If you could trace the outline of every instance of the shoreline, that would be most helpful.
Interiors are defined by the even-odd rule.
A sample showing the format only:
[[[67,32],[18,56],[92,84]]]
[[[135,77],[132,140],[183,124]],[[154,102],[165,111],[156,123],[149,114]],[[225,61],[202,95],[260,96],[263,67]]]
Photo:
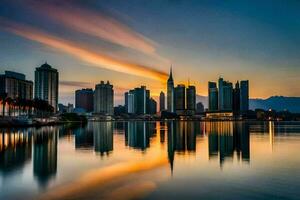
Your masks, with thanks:
[[[91,120],[87,120],[87,122],[77,121],[61,121],[41,122],[35,121],[31,123],[26,123],[18,121],[15,119],[3,120],[5,119],[0,119],[0,128],[26,128],[33,127],[52,126],[56,126],[68,124],[82,124],[82,125],[86,124],[90,122],[92,123],[97,122],[126,122],[135,121],[156,122],[163,122],[178,121],[187,122],[185,121],[194,122],[227,122],[225,121],[232,122],[284,122],[300,122],[300,121],[294,120],[267,120],[245,119],[231,119],[226,120],[216,119],[142,119],[138,118],[136,119],[103,119]]]

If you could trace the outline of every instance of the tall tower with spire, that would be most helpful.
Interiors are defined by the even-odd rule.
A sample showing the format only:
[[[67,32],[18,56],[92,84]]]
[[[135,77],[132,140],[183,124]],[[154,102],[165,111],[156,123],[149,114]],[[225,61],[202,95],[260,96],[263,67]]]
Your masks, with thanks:
[[[167,108],[168,112],[174,112],[174,83],[172,75],[172,67],[171,65],[169,77],[167,83]]]

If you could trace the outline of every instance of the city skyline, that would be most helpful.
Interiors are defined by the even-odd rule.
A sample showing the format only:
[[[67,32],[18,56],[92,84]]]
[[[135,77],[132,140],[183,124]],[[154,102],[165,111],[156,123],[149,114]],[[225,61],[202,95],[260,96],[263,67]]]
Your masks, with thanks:
[[[7,70],[20,72],[26,75],[27,79],[34,80],[34,69],[46,61],[60,72],[60,87],[59,102],[65,103],[74,103],[74,91],[83,88],[91,88],[101,80],[109,80],[115,87],[115,105],[124,103],[123,92],[140,85],[147,85],[158,103],[160,91],[166,92],[166,81],[170,65],[173,64],[173,74],[178,84],[190,82],[196,86],[198,95],[207,96],[207,82],[221,76],[234,83],[238,80],[247,80],[251,81],[250,98],[267,98],[274,95],[293,96],[300,96],[300,89],[297,80],[299,72],[299,40],[294,36],[299,35],[300,30],[298,26],[300,15],[295,9],[300,3],[295,1],[287,4],[282,1],[278,1],[269,6],[270,1],[260,2],[261,8],[254,3],[239,2],[235,3],[229,2],[216,4],[215,2],[195,1],[186,2],[182,1],[148,2],[134,1],[129,5],[124,2],[114,1],[103,4],[99,2],[91,2],[84,4],[80,1],[47,3],[40,3],[33,1],[8,1],[4,0],[0,9],[0,37],[3,45],[0,51],[0,72]],[[100,30],[101,25],[106,27],[110,34]],[[157,14],[154,10],[158,7],[165,8]],[[77,24],[72,23],[70,17],[77,19]],[[91,20],[94,16],[99,23]],[[58,16],[61,20],[57,21]]]

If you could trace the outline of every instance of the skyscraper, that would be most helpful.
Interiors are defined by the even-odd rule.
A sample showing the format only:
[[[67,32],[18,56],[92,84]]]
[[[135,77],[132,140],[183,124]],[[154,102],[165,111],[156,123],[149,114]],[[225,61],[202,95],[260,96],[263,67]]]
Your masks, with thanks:
[[[185,111],[185,99],[186,101],[185,92],[185,85],[181,84],[179,84],[174,90],[175,107],[176,113],[179,114],[179,115],[184,113]]]
[[[167,108],[168,112],[173,112],[175,111],[174,104],[174,83],[172,75],[172,68],[171,66],[170,73],[167,83]]]
[[[147,112],[147,105],[148,99],[147,101],[146,87],[144,86],[139,87],[141,88],[135,88],[134,93],[134,97],[135,113],[138,114],[146,114]]]
[[[125,93],[125,99],[128,99],[124,101],[127,102],[127,107],[125,104],[126,108],[125,108],[128,114],[129,113],[134,114],[135,112],[135,103],[134,90],[130,90],[129,92]]]
[[[2,94],[6,93],[8,98],[14,99],[19,98],[23,99],[30,100],[33,98],[33,82],[31,81],[26,80],[26,79],[25,75],[20,73],[9,71],[5,71],[5,74],[1,75],[0,76],[0,94]]]
[[[232,98],[233,88],[232,83],[228,82],[229,81],[224,81],[223,78],[219,78],[219,93],[218,91],[219,98],[219,102],[218,107],[220,111],[225,111],[232,110]]]
[[[195,86],[188,86],[188,88],[186,90],[186,107],[189,114],[195,114],[196,106],[196,90]]]
[[[146,86],[141,86],[140,88],[136,88],[125,93],[125,102],[127,102],[127,104],[126,109],[128,113],[141,115],[148,114],[149,114],[151,109],[150,100],[150,90],[148,90],[147,91]]]
[[[114,94],[113,85],[110,84],[108,80],[107,83],[104,83],[104,81],[101,81],[99,85],[98,83],[95,88],[94,97],[94,112],[96,113],[108,115],[113,115],[113,110]]]
[[[58,99],[58,90],[59,76],[58,71],[50,66],[50,65],[46,63],[35,69],[35,98],[47,101],[54,109],[54,113],[55,112],[57,111]]]
[[[240,109],[241,113],[246,113],[249,109],[249,82],[248,80],[244,80],[240,82]]]
[[[235,85],[235,88],[233,90],[233,108],[232,108],[235,113],[239,112],[240,110],[240,88],[238,80]]]
[[[196,105],[196,113],[199,113],[197,114],[202,113],[204,112],[204,104],[203,106],[202,102],[198,102]]]
[[[83,89],[77,90],[75,92],[75,107],[78,108],[84,109],[87,112],[92,112],[93,110],[93,99],[94,93],[92,89],[88,88],[87,89]]]
[[[217,86],[215,82],[208,82],[208,93],[209,101],[208,99],[209,103],[209,111],[217,111],[218,109],[218,90]]]
[[[165,96],[164,92],[161,91],[160,94],[160,99],[159,97],[160,103],[160,111],[164,111],[165,109]]]
[[[150,106],[149,113],[149,114],[153,115],[157,113],[157,105],[156,101],[152,98],[150,98],[149,103],[149,108]]]

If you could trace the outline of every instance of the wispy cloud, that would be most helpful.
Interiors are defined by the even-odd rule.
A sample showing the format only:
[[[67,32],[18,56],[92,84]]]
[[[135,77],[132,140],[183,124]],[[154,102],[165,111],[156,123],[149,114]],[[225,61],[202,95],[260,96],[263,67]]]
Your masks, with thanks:
[[[72,4],[69,2],[61,2],[57,4],[41,2],[35,2],[30,5],[34,8],[33,10],[46,17],[60,24],[69,29],[89,35],[97,38],[103,40],[128,48],[147,54],[164,61],[168,62],[168,60],[157,54],[156,47],[158,44],[147,37],[137,32],[125,24],[107,15],[87,9],[80,7],[72,2]]]
[[[89,63],[100,68],[103,68],[115,71],[129,74],[157,80],[161,81],[165,81],[167,77],[166,73],[156,70],[150,67],[144,66],[138,64],[126,62],[112,58],[94,51],[90,50],[75,42],[66,40],[42,31],[32,27],[14,22],[4,19],[0,19],[0,24],[2,28],[19,36],[38,42],[42,44],[56,49],[74,56],[79,59],[87,63]]]
[[[87,87],[92,87],[91,83],[87,82],[73,81],[67,81],[63,80],[59,82],[60,85],[70,87],[85,87],[89,88]]]

